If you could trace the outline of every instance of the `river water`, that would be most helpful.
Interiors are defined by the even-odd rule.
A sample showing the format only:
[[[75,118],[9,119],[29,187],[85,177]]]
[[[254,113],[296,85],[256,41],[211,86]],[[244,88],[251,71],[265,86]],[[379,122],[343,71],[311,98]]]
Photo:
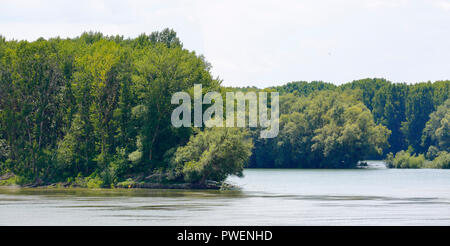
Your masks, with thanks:
[[[246,169],[244,178],[230,177],[229,181],[241,187],[240,191],[156,190],[137,190],[115,189],[96,190],[80,189],[48,189],[0,188],[0,225],[446,225],[450,225],[450,170],[430,169],[386,169],[381,162],[371,161],[368,168],[347,170],[263,169]]]

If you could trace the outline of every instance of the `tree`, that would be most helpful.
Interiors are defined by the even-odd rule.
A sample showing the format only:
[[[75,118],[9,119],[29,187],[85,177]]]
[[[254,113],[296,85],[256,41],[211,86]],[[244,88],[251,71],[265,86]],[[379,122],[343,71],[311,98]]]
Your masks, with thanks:
[[[428,150],[427,159],[439,159],[433,165],[441,167],[448,166],[448,102],[441,107],[450,94],[450,80],[412,84],[395,84],[383,79],[362,79],[338,86],[320,81],[307,82],[301,81],[263,89],[254,87],[232,88],[220,87],[221,81],[212,77],[210,63],[202,56],[185,49],[174,31],[169,28],[147,35],[143,34],[136,38],[125,38],[119,35],[106,36],[98,32],[83,33],[80,37],[63,39],[59,38],[39,39],[34,42],[7,40],[0,35],[0,170],[15,173],[24,183],[46,183],[78,180],[80,184],[94,183],[106,186],[132,178],[137,180],[157,172],[171,172],[175,153],[182,157],[180,145],[192,150],[194,144],[203,147],[202,151],[185,159],[177,167],[181,175],[194,182],[203,182],[207,179],[221,180],[229,174],[239,174],[240,163],[247,163],[245,151],[237,162],[207,162],[211,158],[220,159],[224,149],[231,152],[236,151],[209,139],[199,140],[206,136],[224,136],[231,146],[240,146],[237,139],[252,139],[254,144],[249,162],[252,167],[274,167],[339,168],[354,167],[358,161],[367,158],[381,158],[380,150],[397,152],[410,146],[419,154]],[[192,127],[172,127],[170,114],[178,105],[171,104],[171,95],[176,92],[186,92],[192,96],[194,84],[202,84],[203,95],[211,91],[218,91],[222,94],[239,90],[245,92],[280,91],[280,135],[271,139],[259,139],[261,127],[252,127],[245,133],[228,129],[207,129],[196,135]],[[227,174],[215,169],[212,174],[208,173],[211,167],[223,167]]]
[[[32,43],[20,42],[14,51],[9,52],[2,58],[9,62],[6,66],[6,75],[4,71],[1,79],[2,97],[2,117],[1,117],[3,132],[10,148],[14,171],[23,172],[29,177],[38,181],[50,173],[42,171],[52,169],[53,161],[52,150],[55,148],[62,124],[63,118],[62,95],[66,82],[59,64],[57,52],[52,44],[45,41],[39,40]]]
[[[371,110],[373,109],[373,99],[377,91],[384,86],[385,86],[391,83],[390,82],[384,79],[375,78],[373,79],[368,78],[366,79],[356,80],[349,83],[343,84],[340,88],[345,90],[346,89],[350,89],[354,90],[356,89],[360,89],[361,95],[362,100],[366,107]]]
[[[273,87],[270,89],[273,89],[278,92],[282,95],[291,93],[295,93],[295,95],[300,96],[307,96],[316,91],[327,90],[334,90],[338,87],[332,83],[328,83],[320,81],[314,81],[310,82],[302,81],[295,81],[297,82],[292,82],[285,84],[287,85]]]
[[[444,104],[439,106],[436,111],[430,114],[430,118],[425,127],[423,131],[422,140],[422,146],[436,146],[439,150],[450,152],[450,99],[447,99]]]
[[[246,132],[238,128],[231,128],[221,127],[219,128],[212,128],[199,132],[194,136],[192,136],[187,144],[177,149],[175,156],[175,162],[179,165],[183,165],[183,174],[186,181],[190,182],[203,184],[208,180],[216,181],[220,182],[225,180],[230,175],[242,176],[244,167],[247,163],[251,154],[251,150],[253,146],[251,141]]]
[[[136,69],[136,73],[133,78],[138,99],[140,103],[135,107],[134,111],[139,113],[135,114],[142,123],[138,126],[139,130],[139,137],[142,144],[141,149],[135,150],[141,153],[141,162],[145,168],[152,169],[158,167],[165,166],[164,160],[164,156],[167,151],[184,143],[188,140],[191,133],[189,128],[176,128],[171,125],[171,113],[176,106],[172,104],[170,95],[176,92],[192,90],[194,84],[202,84],[205,93],[209,91],[218,89],[219,85],[219,81],[213,80],[203,60],[197,57],[194,53],[184,50],[179,47],[169,48],[165,45],[161,44],[155,44],[140,51],[136,56],[134,65]]]
[[[402,83],[397,84],[388,84],[382,87],[376,92],[372,102],[373,108],[372,112],[376,123],[382,124],[388,128],[392,133],[389,138],[390,147],[385,150],[385,153],[393,152],[395,153],[403,149],[407,148],[405,136],[401,130],[402,122],[406,121],[405,109],[406,105],[406,99],[408,96],[408,85]]]
[[[1,164],[7,160],[9,156],[9,147],[4,139],[0,139],[0,175],[2,172],[3,166]]]
[[[267,149],[275,148],[276,155],[273,161],[276,167],[332,168],[346,168],[355,167],[357,162],[371,154],[381,154],[382,149],[387,147],[387,141],[390,131],[382,125],[376,125],[370,112],[358,99],[358,95],[347,91],[343,93],[328,91],[314,93],[307,97],[298,97],[295,101],[282,99],[281,101],[288,104],[281,104],[281,110],[282,114],[280,122],[280,135],[276,138],[267,142]],[[291,97],[289,94],[282,97]]]
[[[406,108],[405,113],[406,117],[406,121],[402,122],[401,130],[405,136],[407,145],[412,146],[415,151],[419,153],[423,153],[426,149],[421,143],[422,132],[424,128],[426,123],[429,119],[429,115],[434,111],[435,107],[433,100],[433,88],[431,83],[419,83],[421,84],[416,84],[411,87],[406,100]]]
[[[160,32],[158,31],[154,32],[149,35],[149,40],[153,43],[160,43],[164,44],[169,48],[182,47],[182,43],[181,42],[177,36],[176,32],[172,29],[166,28]]]

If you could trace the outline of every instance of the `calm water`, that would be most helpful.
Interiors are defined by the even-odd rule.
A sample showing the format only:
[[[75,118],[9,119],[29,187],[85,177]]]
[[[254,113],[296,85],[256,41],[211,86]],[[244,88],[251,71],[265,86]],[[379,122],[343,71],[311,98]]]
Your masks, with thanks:
[[[450,225],[450,170],[433,170],[429,169],[413,170],[386,169],[378,162],[370,162],[372,168],[352,170],[278,170],[256,169],[246,170],[244,178],[232,178],[228,180],[243,188],[239,191],[195,191],[173,190],[97,190],[73,189],[26,189],[0,188],[0,225]]]

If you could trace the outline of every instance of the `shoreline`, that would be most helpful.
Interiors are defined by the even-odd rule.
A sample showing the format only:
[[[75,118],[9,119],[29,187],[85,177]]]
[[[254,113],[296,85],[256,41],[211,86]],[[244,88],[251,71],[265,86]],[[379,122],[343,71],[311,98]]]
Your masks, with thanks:
[[[67,189],[75,188],[90,189],[103,189],[107,190],[116,189],[156,189],[179,190],[237,190],[240,188],[227,182],[206,181],[205,184],[179,183],[167,183],[147,182],[119,183],[114,185],[110,187],[91,187],[83,186],[73,183],[66,183],[62,182],[46,184],[39,184],[35,183],[22,185],[12,182],[8,182],[7,183],[8,179],[0,179],[0,188],[4,187],[25,188],[48,189],[56,188]]]

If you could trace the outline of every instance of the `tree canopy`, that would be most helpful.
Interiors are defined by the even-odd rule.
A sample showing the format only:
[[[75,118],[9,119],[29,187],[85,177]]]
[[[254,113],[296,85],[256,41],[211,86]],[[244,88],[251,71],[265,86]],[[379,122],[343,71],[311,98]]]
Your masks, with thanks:
[[[189,182],[222,181],[229,175],[241,175],[244,166],[259,167],[350,168],[366,158],[384,158],[389,153],[409,149],[409,154],[414,153],[436,159],[435,167],[447,166],[449,147],[449,109],[450,81],[425,82],[413,84],[393,83],[384,79],[371,78],[353,81],[339,86],[325,82],[292,82],[285,85],[261,89],[255,87],[237,88],[222,87],[220,79],[214,79],[210,72],[211,66],[204,57],[186,49],[172,29],[166,29],[132,38],[117,36],[107,36],[97,32],[87,32],[73,39],[52,38],[47,40],[41,38],[32,42],[0,39],[0,173],[12,172],[25,182],[38,184],[83,179],[88,183],[107,187],[131,178],[138,180],[161,170]],[[230,91],[255,92],[280,92],[280,131],[277,137],[270,139],[259,139],[261,128],[242,129],[177,127],[171,126],[171,112],[177,107],[171,103],[171,96],[176,92],[184,91],[192,96],[195,84],[202,84],[202,94],[218,90],[222,95]],[[403,152],[400,157],[407,159]]]

